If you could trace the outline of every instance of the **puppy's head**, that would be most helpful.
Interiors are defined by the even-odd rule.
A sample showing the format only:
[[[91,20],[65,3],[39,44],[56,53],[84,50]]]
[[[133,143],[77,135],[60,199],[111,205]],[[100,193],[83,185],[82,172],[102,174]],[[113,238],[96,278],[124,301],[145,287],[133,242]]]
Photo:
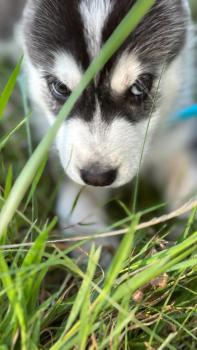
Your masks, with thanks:
[[[143,148],[146,155],[152,134],[159,122],[162,109],[172,96],[171,84],[175,92],[179,74],[178,68],[179,59],[186,40],[186,30],[188,21],[187,6],[184,0],[157,0],[156,3],[136,29],[86,90],[61,128],[56,139],[56,143],[64,169],[71,178],[78,183],[96,186],[120,186],[130,181],[135,174],[138,168]],[[45,112],[50,123],[53,123],[59,110],[80,81],[82,75],[119,23],[136,1],[132,0],[29,0],[25,13],[24,21],[25,51],[29,69],[31,92],[33,98]],[[146,147],[142,147],[146,136]]]

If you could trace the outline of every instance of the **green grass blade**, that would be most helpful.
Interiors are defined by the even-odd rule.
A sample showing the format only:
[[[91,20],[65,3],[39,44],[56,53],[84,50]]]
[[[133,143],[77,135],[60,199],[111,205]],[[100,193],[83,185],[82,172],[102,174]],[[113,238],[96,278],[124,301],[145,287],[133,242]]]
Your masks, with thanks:
[[[92,248],[88,262],[88,265],[87,272],[83,279],[81,286],[70,314],[66,324],[65,332],[67,332],[70,328],[76,319],[79,313],[87,292],[90,287],[90,283],[92,280],[95,273],[96,267],[98,263],[100,255],[100,249],[95,252],[93,248]]]
[[[110,266],[109,270],[107,274],[106,279],[104,284],[103,293],[99,295],[94,304],[95,309],[94,310],[94,317],[97,317],[96,316],[99,311],[103,306],[103,302],[105,302],[105,295],[107,295],[110,291],[112,287],[114,282],[121,270],[124,266],[125,263],[128,258],[133,246],[135,231],[136,233],[136,228],[139,222],[139,217],[136,215],[127,234],[125,234],[125,235],[112,262]]]
[[[50,349],[53,350],[60,350],[65,344],[64,338],[66,334],[72,325],[79,315],[81,309],[84,302],[86,303],[87,301],[87,295],[89,295],[89,291],[91,287],[91,283],[95,273],[96,267],[97,267],[101,251],[100,248],[95,251],[95,247],[93,246],[91,250],[90,255],[88,262],[87,272],[85,273],[83,277],[83,281],[80,288],[74,303],[67,321],[65,327],[65,329],[57,343]]]
[[[94,303],[93,302],[92,309],[92,323],[96,319],[99,312],[103,309],[105,304],[108,299],[110,291],[115,280],[120,271],[129,255],[130,252],[133,244],[134,236],[136,227],[139,221],[139,217],[137,216],[136,216],[129,230],[127,235],[125,235],[125,236],[121,243],[117,253],[111,265],[107,275],[106,280],[104,284],[104,287]],[[72,338],[72,333],[75,329],[75,326],[77,327],[79,326],[78,322],[77,324],[73,326],[73,327],[70,332],[70,334],[67,334],[66,339],[70,339],[71,336]],[[50,349],[53,350],[58,350],[56,349]]]
[[[153,279],[165,272],[174,265],[180,261],[186,256],[190,255],[192,251],[195,251],[197,246],[197,233],[194,233],[193,235],[182,243],[168,250],[162,258],[150,266],[145,269],[144,271],[140,272],[135,276],[129,279],[117,288],[113,295],[115,301],[121,300],[124,296],[129,290],[130,296],[138,289]]]
[[[188,268],[190,268],[197,267],[197,257],[195,258],[196,257],[192,258],[186,261],[180,262],[179,264],[175,265],[168,270],[168,272],[172,271],[176,271],[178,270],[179,272],[184,271]]]
[[[24,211],[25,211],[28,206],[30,202],[33,198],[34,195],[39,182],[42,176],[46,166],[47,161],[47,157],[45,157],[41,163],[41,164],[38,169],[36,175],[32,184],[30,192],[29,191],[28,197],[25,204]]]
[[[25,124],[26,120],[26,118],[24,118],[21,122],[6,135],[1,139],[3,140],[0,140],[0,151],[2,151],[5,147],[13,135]]]
[[[6,200],[8,197],[11,190],[13,177],[13,172],[12,165],[10,165],[8,169],[7,176],[6,175],[6,180],[4,192],[4,199]]]
[[[20,59],[20,60],[16,66],[9,79],[5,87],[3,92],[0,97],[0,121],[3,117],[3,114],[6,107],[8,103],[13,91],[15,86],[21,69],[22,59]]]
[[[185,229],[183,233],[180,237],[178,241],[178,242],[182,242],[183,241],[189,236],[192,226],[196,221],[197,211],[197,207],[195,208],[194,208],[190,216],[189,217],[188,222]]]
[[[23,286],[25,296],[26,296],[27,303],[28,303],[31,297],[31,291],[34,285],[35,281],[35,276],[36,275],[32,274],[28,277],[23,271],[23,268],[27,268],[40,263],[43,256],[46,245],[46,242],[48,238],[48,236],[50,232],[56,224],[56,220],[53,220],[51,224],[45,229],[43,231],[38,237],[31,248],[30,249],[25,258],[22,265],[21,270],[20,276],[22,279],[25,275],[25,282]]]
[[[124,323],[125,319],[125,315],[123,312],[119,311],[119,314],[117,320],[116,325],[114,328],[114,334],[112,340],[113,338],[113,350],[119,350],[120,340],[121,333],[123,329],[123,325],[122,327],[123,323],[125,328],[126,327]],[[122,309],[125,310],[126,314],[128,314],[130,299],[130,297],[129,292],[123,299],[121,305]]]
[[[99,72],[118,49],[129,35],[135,28],[155,2],[155,0],[138,0],[114,32],[101,51],[99,55],[92,63],[84,75],[81,81],[64,106],[58,115],[56,121],[53,126],[49,131],[37,148],[21,173],[14,186],[7,201],[0,214],[0,236],[4,233],[10,221],[14,215],[27,190],[31,184],[36,172],[42,161],[42,160],[48,151],[65,118],[69,115],[78,99],[87,86],[89,85],[95,75]]]
[[[86,349],[88,344],[87,343],[89,334],[91,331],[93,324],[92,320],[92,316],[90,307],[91,289],[91,283],[93,279],[99,259],[101,251],[99,248],[95,253],[92,249],[91,254],[89,260],[89,264],[87,272],[87,280],[86,285],[84,289],[86,289],[86,291],[84,294],[84,298],[81,309],[80,316],[80,330],[78,338],[78,345],[80,350],[84,350]]]
[[[2,253],[0,251],[0,262],[1,278],[3,286],[6,290],[7,295],[11,305],[14,311],[14,315],[16,319],[17,319],[20,326],[21,338],[21,350],[28,350],[28,334],[26,318],[25,309],[24,310],[25,305],[22,303],[20,290],[18,285],[10,276],[9,269],[5,260]]]

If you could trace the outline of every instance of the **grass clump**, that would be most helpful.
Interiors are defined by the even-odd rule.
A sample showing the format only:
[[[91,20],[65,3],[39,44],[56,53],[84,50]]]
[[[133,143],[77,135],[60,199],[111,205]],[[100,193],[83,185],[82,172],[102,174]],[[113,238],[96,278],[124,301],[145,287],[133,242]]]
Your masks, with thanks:
[[[69,254],[72,250],[80,248],[83,255],[83,241],[57,241],[61,236],[53,210],[55,197],[58,191],[59,184],[54,182],[46,165],[46,153],[66,113],[68,114],[77,98],[99,68],[103,66],[121,42],[143,16],[154,1],[137,1],[135,20],[128,28],[128,22],[124,22],[122,36],[118,34],[116,44],[112,41],[90,68],[78,89],[60,115],[55,127],[49,132],[48,136],[26,164],[31,148],[31,143],[28,125],[29,116],[25,107],[25,117],[22,104],[15,101],[22,100],[19,88],[14,89],[20,68],[21,61],[11,74],[4,64],[0,65],[2,79],[1,84],[0,112],[1,117],[0,132],[0,231],[1,235],[0,258],[0,350],[13,349],[31,350],[38,349],[63,350],[72,349],[149,349],[195,349],[197,341],[197,326],[196,322],[197,310],[197,240],[196,207],[187,218],[182,220],[182,232],[177,242],[169,243],[166,236],[180,223],[176,219],[172,222],[163,222],[158,226],[139,229],[139,223],[154,215],[159,215],[161,207],[155,206],[134,213],[119,201],[124,214],[122,219],[113,223],[113,228],[124,228],[124,233],[118,250],[108,270],[104,272],[98,261],[102,250],[93,244],[88,256],[88,264],[84,269],[77,260],[71,259]],[[130,12],[131,19],[135,19]]]

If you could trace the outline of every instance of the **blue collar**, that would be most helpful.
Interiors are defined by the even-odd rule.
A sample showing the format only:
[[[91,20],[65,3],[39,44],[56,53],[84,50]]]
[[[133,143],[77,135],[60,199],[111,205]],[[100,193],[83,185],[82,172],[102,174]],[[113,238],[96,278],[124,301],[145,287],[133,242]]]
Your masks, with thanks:
[[[197,118],[197,104],[195,104],[178,111],[170,120],[170,122],[176,122],[174,123],[185,121],[190,119]]]

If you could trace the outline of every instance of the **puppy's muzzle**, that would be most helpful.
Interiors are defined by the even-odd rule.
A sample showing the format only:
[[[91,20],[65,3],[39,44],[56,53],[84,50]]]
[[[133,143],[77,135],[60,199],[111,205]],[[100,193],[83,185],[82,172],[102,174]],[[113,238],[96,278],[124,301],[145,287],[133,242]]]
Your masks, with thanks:
[[[93,186],[102,187],[104,187],[112,185],[115,181],[117,177],[118,170],[116,169],[109,169],[103,168],[99,165],[98,164],[94,164],[86,168],[80,170],[82,180],[83,180],[85,184]]]

